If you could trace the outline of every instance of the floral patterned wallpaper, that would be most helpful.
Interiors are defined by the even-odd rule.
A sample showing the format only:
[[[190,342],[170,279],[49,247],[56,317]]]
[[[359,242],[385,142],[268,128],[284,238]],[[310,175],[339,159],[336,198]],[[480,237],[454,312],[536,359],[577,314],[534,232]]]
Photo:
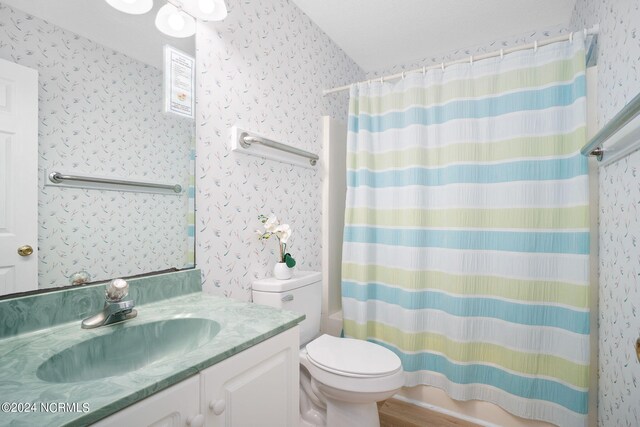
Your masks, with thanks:
[[[44,170],[55,170],[60,172],[180,183],[186,189],[189,182],[189,153],[192,140],[192,122],[164,115],[162,111],[162,75],[161,71],[46,22],[0,3],[0,57],[39,71],[39,288],[68,285],[70,274],[85,269],[97,280],[183,266],[187,255],[187,192],[179,196],[156,194],[44,187]]]
[[[235,125],[302,149],[317,153],[321,150],[321,115],[347,120],[348,93],[322,97],[322,89],[346,84],[365,78],[362,70],[289,0],[254,1],[226,0],[230,15],[222,22],[199,25],[196,40],[198,68],[197,109],[196,209],[196,263],[203,271],[204,291],[249,301],[252,281],[270,275],[276,260],[277,245],[273,240],[258,241],[255,231],[261,226],[257,215],[273,213],[293,228],[289,249],[300,270],[319,270],[321,265],[321,164],[313,170],[229,151],[230,128]]]
[[[599,302],[599,326],[600,330],[599,357],[599,384],[598,425],[603,426],[640,426],[640,364],[636,358],[634,344],[640,333],[640,242],[640,151],[604,168],[600,168],[599,183],[599,253],[600,257]],[[603,126],[640,91],[640,3],[636,0],[578,0],[573,14],[572,27],[578,29],[598,23],[600,30],[598,41],[598,115],[599,126]]]

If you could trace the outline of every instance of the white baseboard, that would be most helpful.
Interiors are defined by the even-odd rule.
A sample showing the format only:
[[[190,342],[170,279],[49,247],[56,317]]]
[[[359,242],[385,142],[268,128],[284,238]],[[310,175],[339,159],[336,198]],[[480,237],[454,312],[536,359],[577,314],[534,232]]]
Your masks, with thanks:
[[[502,427],[495,424],[487,422],[487,421],[468,416],[443,408],[420,401],[408,398],[399,394],[397,394],[392,397],[398,400],[418,406],[432,411],[437,412],[456,418],[477,424],[484,427]]]

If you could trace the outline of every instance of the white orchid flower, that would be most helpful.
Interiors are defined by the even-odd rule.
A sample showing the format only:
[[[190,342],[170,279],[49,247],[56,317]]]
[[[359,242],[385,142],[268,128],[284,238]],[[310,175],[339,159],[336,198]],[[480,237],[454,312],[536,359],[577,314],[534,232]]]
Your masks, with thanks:
[[[281,224],[275,228],[273,232],[279,239],[281,243],[285,243],[286,244],[288,240],[291,235],[291,229],[289,225],[287,224]]]
[[[270,215],[268,219],[265,221],[264,226],[267,232],[269,232],[273,233],[278,225],[279,225],[279,221],[275,215]]]
[[[292,268],[296,265],[295,259],[288,253],[286,253],[288,239],[289,239],[292,233],[291,227],[287,224],[281,224],[275,215],[272,214],[268,217],[262,214],[258,216],[259,221],[264,225],[265,231],[255,230],[260,240],[265,240],[275,235],[278,239],[279,258],[279,262],[286,263],[287,267]]]

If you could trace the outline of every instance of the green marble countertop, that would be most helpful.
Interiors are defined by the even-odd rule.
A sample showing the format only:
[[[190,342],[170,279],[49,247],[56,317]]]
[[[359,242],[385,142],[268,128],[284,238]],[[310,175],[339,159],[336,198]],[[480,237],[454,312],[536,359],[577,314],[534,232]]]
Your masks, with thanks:
[[[136,307],[139,315],[135,318],[119,324],[88,330],[81,329],[80,320],[0,339],[0,402],[33,403],[78,403],[78,412],[54,413],[33,412],[29,413],[14,413],[0,412],[0,425],[23,426],[87,425],[118,411],[146,397],[181,381],[216,363],[298,324],[304,316],[263,306],[197,293],[189,294]],[[37,367],[53,355],[73,345],[93,337],[112,333],[115,328],[125,328],[140,324],[175,318],[198,318],[216,320],[221,326],[221,330],[214,338],[200,347],[178,357],[168,357],[126,374],[101,379],[71,383],[50,383],[40,380],[36,375]],[[89,411],[82,412],[83,404],[88,405]]]

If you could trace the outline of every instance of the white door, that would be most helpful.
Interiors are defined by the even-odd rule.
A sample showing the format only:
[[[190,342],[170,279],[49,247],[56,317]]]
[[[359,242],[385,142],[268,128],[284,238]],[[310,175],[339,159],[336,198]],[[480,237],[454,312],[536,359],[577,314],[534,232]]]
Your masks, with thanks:
[[[37,167],[38,155],[38,71],[0,59],[0,295],[37,289],[37,191],[38,171]]]

